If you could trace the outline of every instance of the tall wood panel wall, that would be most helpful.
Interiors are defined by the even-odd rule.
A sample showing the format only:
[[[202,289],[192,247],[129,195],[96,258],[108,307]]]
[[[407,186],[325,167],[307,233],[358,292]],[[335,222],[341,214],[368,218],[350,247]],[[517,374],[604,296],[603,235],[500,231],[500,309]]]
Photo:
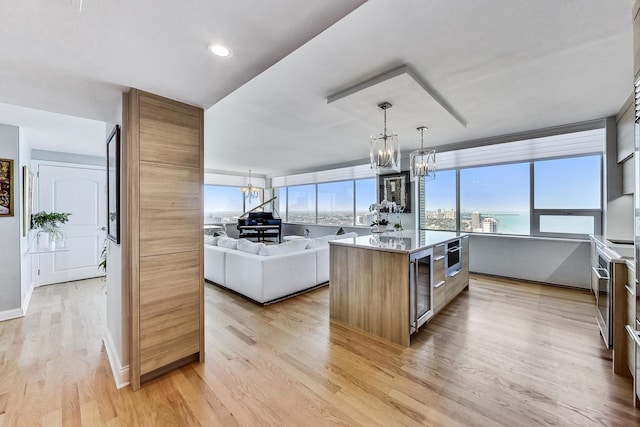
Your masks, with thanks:
[[[123,150],[123,277],[130,289],[130,356],[130,378],[132,389],[137,390],[142,382],[193,361],[204,361],[204,315],[203,234],[203,109],[133,89],[126,98],[124,121],[126,138]]]

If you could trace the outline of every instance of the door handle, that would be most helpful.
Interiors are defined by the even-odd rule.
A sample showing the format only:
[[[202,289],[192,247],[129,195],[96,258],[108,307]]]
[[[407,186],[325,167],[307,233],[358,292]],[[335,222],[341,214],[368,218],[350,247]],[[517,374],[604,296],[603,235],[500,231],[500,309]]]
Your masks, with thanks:
[[[625,328],[630,336],[633,340],[637,346],[640,346],[640,337],[638,336],[638,332],[637,332],[629,325],[625,325]]]
[[[600,268],[592,267],[593,272],[595,273],[599,280],[609,280],[610,278],[607,270],[603,268]],[[606,274],[604,276],[600,273],[603,272]]]
[[[106,231],[107,229],[107,228],[103,226],[102,228],[101,226],[101,231]]]

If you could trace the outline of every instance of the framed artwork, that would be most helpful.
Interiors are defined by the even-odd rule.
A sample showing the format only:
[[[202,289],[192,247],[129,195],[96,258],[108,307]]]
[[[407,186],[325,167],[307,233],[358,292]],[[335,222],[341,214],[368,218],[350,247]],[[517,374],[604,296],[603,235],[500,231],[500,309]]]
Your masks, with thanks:
[[[385,199],[389,202],[395,202],[397,206],[401,206],[404,207],[403,213],[411,213],[410,180],[408,171],[395,174],[381,175],[378,177],[380,200],[381,203]],[[386,209],[381,209],[381,211],[386,212]]]
[[[31,216],[33,212],[33,193],[35,186],[35,177],[34,175],[27,166],[23,166],[23,236],[27,236],[28,232],[31,228]]]
[[[120,150],[120,126],[116,125],[107,139],[107,192],[107,237],[114,242],[120,244]]]
[[[14,216],[14,205],[13,196],[14,192],[13,171],[13,160],[7,159],[0,159],[0,217],[5,216]]]

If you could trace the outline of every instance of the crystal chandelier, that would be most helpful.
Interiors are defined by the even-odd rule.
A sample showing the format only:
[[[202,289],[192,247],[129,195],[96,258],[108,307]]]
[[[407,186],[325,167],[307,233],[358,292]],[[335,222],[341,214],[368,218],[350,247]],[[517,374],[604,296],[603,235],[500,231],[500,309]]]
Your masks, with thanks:
[[[400,171],[400,166],[401,154],[397,134],[387,134],[386,110],[392,106],[389,102],[384,102],[378,105],[384,112],[384,130],[382,134],[375,136],[371,136],[370,141],[370,153],[371,167],[378,174],[386,170],[391,170]]]
[[[428,128],[425,126],[421,126],[416,129],[421,132],[421,148],[411,153],[410,158],[410,180],[414,181],[416,177],[422,177],[427,181],[435,180],[436,170],[436,160],[435,156],[436,154],[435,150],[424,149],[424,131]]]
[[[243,195],[248,202],[250,202],[255,198],[259,198],[260,188],[256,187],[254,187],[251,183],[251,170],[249,170],[249,178],[248,185],[246,186],[241,187],[241,191]]]

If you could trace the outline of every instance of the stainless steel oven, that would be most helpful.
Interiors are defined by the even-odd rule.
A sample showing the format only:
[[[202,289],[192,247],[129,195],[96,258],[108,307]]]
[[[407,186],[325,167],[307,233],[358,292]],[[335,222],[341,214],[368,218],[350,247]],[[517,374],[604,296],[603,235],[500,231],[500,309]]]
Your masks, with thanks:
[[[455,240],[451,241],[446,244],[446,277],[450,276],[456,272],[461,269],[461,255],[462,247],[460,238]]]
[[[611,278],[612,270],[612,261],[610,256],[606,253],[606,249],[598,247],[595,263],[592,267],[592,282],[597,283],[596,302],[597,309],[596,316],[602,337],[607,348],[611,348],[613,335],[612,332],[612,315],[613,311],[612,302],[612,282]]]

